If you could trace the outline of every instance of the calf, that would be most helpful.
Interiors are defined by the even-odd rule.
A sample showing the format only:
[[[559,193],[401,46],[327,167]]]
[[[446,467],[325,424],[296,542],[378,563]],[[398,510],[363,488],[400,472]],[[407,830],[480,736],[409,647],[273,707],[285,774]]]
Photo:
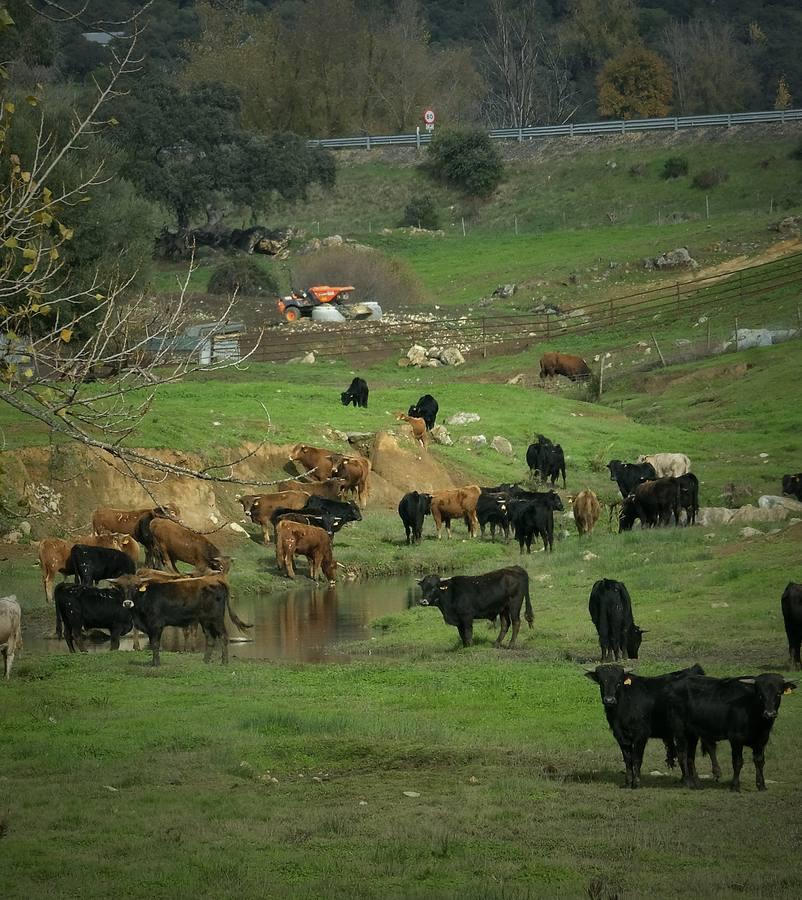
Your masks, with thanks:
[[[476,576],[454,576],[445,580],[436,575],[428,575],[418,582],[423,594],[419,605],[437,607],[441,612],[446,623],[457,627],[463,647],[472,645],[473,619],[488,619],[492,621],[499,615],[501,627],[494,646],[499,648],[511,624],[513,630],[508,648],[513,649],[519,631],[521,606],[525,600],[525,616],[530,629],[534,621],[529,591],[529,576],[521,566],[511,566]]]
[[[431,509],[436,528],[437,537],[441,540],[441,527],[445,524],[447,535],[451,539],[451,521],[455,518],[462,518],[468,528],[471,537],[475,537],[478,530],[478,521],[476,515],[476,506],[482,489],[477,485],[469,485],[458,489],[438,491],[432,494]]]
[[[601,506],[595,493],[586,488],[569,501],[572,505],[574,518],[579,536],[591,534],[600,516]]]
[[[782,493],[796,498],[797,500],[802,501],[802,473],[798,473],[793,475],[789,474],[783,476],[782,483]]]
[[[308,492],[301,490],[289,490],[270,494],[250,495],[238,498],[243,507],[244,512],[250,516],[252,522],[260,526],[262,530],[264,545],[269,544],[270,539],[269,527],[276,509],[293,510],[301,509],[311,496]]]
[[[415,406],[410,406],[408,410],[408,416],[423,419],[428,430],[430,430],[434,427],[437,414],[439,410],[439,406],[433,395],[427,394],[420,397]]]
[[[352,403],[355,407],[368,408],[369,389],[366,381],[359,377],[355,377],[346,391],[341,393],[341,402],[345,407]]]
[[[6,680],[10,679],[11,672],[16,651],[22,649],[21,624],[21,609],[14,594],[0,598],[0,652],[2,652],[4,668],[4,676]]]
[[[781,600],[781,604],[789,651],[789,665],[796,670],[802,669],[802,663],[800,659],[800,647],[802,643],[802,584],[790,582],[783,593]]]
[[[602,663],[619,659],[619,657],[637,659],[644,631],[634,624],[630,594],[622,582],[609,579],[601,579],[594,584],[589,599],[589,612],[598,634]]]
[[[64,625],[64,637],[71,653],[75,652],[75,643],[81,653],[86,652],[83,636],[85,630],[96,628],[108,630],[110,637],[110,650],[119,650],[120,637],[133,629],[132,611],[124,606],[124,593],[117,587],[99,588],[82,584],[71,585],[63,583],[56,586],[55,601]],[[139,650],[138,638],[135,631],[134,640],[134,649]]]
[[[599,684],[602,703],[608,723],[620,747],[626,768],[625,785],[634,789],[640,786],[641,768],[645,746],[650,738],[660,738],[666,746],[666,765],[673,768],[676,758],[676,751],[668,717],[666,693],[669,686],[693,675],[704,675],[704,670],[698,665],[652,678],[628,673],[618,665],[603,665],[590,672],[586,672],[586,677]],[[702,746],[710,756],[714,775],[718,780],[720,773],[714,743],[707,742]]]
[[[76,582],[82,585],[89,586],[96,584],[100,580],[111,579],[126,574],[134,574],[136,570],[136,563],[126,554],[120,550],[77,544],[71,550],[69,562],[69,566],[76,578]]]
[[[431,495],[414,491],[404,495],[398,505],[398,512],[404,526],[406,535],[406,544],[415,543],[420,543],[425,516],[431,513]]]
[[[175,626],[183,629],[199,622],[206,640],[204,662],[210,662],[215,642],[221,643],[221,664],[228,663],[228,636],[225,624],[225,614],[227,610],[233,623],[240,629],[249,629],[253,627],[239,619],[230,606],[229,587],[225,575],[214,574],[165,579],[139,576],[123,576],[115,581],[124,593],[123,606],[130,609],[135,626],[148,635],[153,656],[151,665],[160,666],[160,644],[164,626]]]
[[[641,463],[637,464],[625,463],[619,460],[611,460],[607,465],[610,475],[610,480],[615,481],[623,498],[633,493],[637,485],[646,480],[653,480],[657,477],[654,467],[649,463]]]
[[[679,488],[679,506],[686,512],[686,525],[694,525],[699,508],[699,482],[697,476],[689,472],[676,478]]]
[[[652,455],[642,455],[638,457],[638,463],[647,463],[652,465],[658,478],[665,477],[679,477],[690,472],[691,466],[691,461],[687,455],[679,453],[660,453]]]
[[[740,773],[743,763],[743,746],[752,748],[756,774],[757,790],[765,790],[764,767],[764,752],[779,711],[782,696],[793,691],[797,685],[776,674],[762,674],[754,677],[716,679],[697,675],[683,680],[669,687],[666,695],[669,725],[676,744],[684,785],[691,787],[700,787],[695,765],[695,752],[698,741],[716,742],[726,739],[730,742],[733,768],[732,791],[740,791]]]
[[[224,573],[228,571],[231,558],[223,556],[215,545],[202,535],[172,520],[161,518],[154,518],[148,524],[154,560],[165,566],[168,562],[174,571],[178,572],[176,562],[181,561],[193,566],[197,574],[204,574],[210,572]]]
[[[295,553],[299,553],[307,557],[310,568],[310,578],[317,582],[321,570],[331,585],[336,584],[336,564],[333,558],[331,540],[330,536],[321,528],[287,521],[283,521],[278,524],[276,532],[276,553],[279,569],[284,572],[291,578],[295,577],[293,562]]]
[[[476,505],[476,514],[482,537],[484,537],[486,525],[490,524],[491,540],[495,540],[496,526],[503,532],[505,540],[509,540],[509,529],[510,525],[508,499],[506,494],[497,494],[489,493],[483,488]]]
[[[413,417],[406,415],[401,412],[397,412],[394,417],[400,421],[404,421],[408,423],[412,430],[414,439],[420,444],[421,448],[425,449],[428,439],[428,432],[426,423],[423,418]]]
[[[675,525],[679,522],[680,500],[680,486],[678,480],[673,478],[664,478],[639,484],[632,493],[624,499],[619,517],[619,526],[621,531],[631,530],[636,518],[641,520],[642,525],[646,527],[654,527],[658,525],[669,525],[673,517]]]
[[[525,544],[527,553],[531,553],[531,545],[535,536],[539,536],[543,541],[544,549],[553,552],[554,510],[561,511],[565,509],[558,494],[554,490],[542,493],[528,492],[528,498],[512,500],[508,506],[510,521],[514,529],[521,553],[523,553]]]
[[[366,507],[369,490],[369,481],[371,469],[370,461],[362,457],[342,457],[336,466],[333,473],[334,477],[342,482],[341,494],[344,495],[348,492],[355,492],[359,506]]]

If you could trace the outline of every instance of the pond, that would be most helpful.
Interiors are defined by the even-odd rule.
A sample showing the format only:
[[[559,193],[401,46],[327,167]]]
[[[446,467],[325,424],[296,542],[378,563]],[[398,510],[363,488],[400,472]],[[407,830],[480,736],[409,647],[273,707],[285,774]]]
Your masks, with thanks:
[[[245,633],[248,641],[239,641],[240,631],[229,624],[231,658],[267,660],[285,659],[308,662],[321,662],[347,658],[336,650],[336,644],[369,638],[369,623],[377,618],[405,610],[417,601],[418,593],[413,576],[406,576],[343,583],[333,587],[315,586],[307,580],[284,593],[266,596],[234,597],[231,604],[240,619],[254,624],[254,628]],[[25,648],[50,653],[68,653],[67,643],[24,631]],[[177,651],[184,649],[184,638],[180,629],[166,628],[162,640],[162,650]],[[85,643],[89,652],[108,652],[108,640],[90,640]],[[133,650],[131,634],[121,640],[120,651]],[[199,632],[196,653],[204,650],[203,635]],[[146,638],[140,645],[147,647]]]

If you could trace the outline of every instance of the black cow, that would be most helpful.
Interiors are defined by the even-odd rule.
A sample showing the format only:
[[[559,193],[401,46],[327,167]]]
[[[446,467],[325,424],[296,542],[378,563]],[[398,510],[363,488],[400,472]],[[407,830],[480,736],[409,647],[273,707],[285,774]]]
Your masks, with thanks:
[[[342,525],[362,520],[362,516],[358,506],[352,501],[337,501],[313,495],[307,501],[302,509],[295,512],[309,513],[324,512],[335,518],[342,519]]]
[[[221,663],[228,663],[228,637],[225,624],[226,609],[233,623],[242,630],[254,627],[239,619],[230,606],[229,589],[226,577],[216,573],[208,575],[179,577],[166,580],[135,576],[122,576],[117,583],[125,595],[123,605],[131,611],[134,625],[148,635],[153,656],[151,665],[160,666],[160,643],[164,626],[174,626],[184,628],[199,622],[206,639],[204,662],[209,662],[216,640],[221,642]]]
[[[92,585],[103,579],[110,579],[126,574],[134,574],[136,570],[136,565],[129,555],[116,549],[78,544],[71,549],[69,560],[69,568],[76,578],[76,582],[82,585]]]
[[[696,520],[696,515],[699,509],[699,482],[697,477],[692,473],[687,473],[676,478],[679,488],[680,493],[679,498],[679,504],[681,509],[685,510],[686,516],[686,525],[694,525]]]
[[[802,669],[802,663],[800,659],[800,648],[802,644],[802,584],[790,582],[783,593],[781,603],[782,610],[789,649],[789,665],[796,670]]]
[[[611,460],[607,465],[610,475],[610,479],[616,482],[623,498],[634,492],[636,486],[644,481],[657,479],[656,471],[650,463],[625,463],[619,460]]]
[[[483,538],[486,526],[490,524],[491,539],[494,540],[497,525],[504,534],[505,540],[509,540],[509,529],[510,523],[508,509],[509,497],[508,493],[489,493],[483,488],[476,505],[476,514]]]
[[[404,526],[406,535],[406,544],[419,543],[422,538],[422,532],[425,516],[431,514],[431,494],[421,493],[414,491],[404,495],[398,505],[398,512]]]
[[[352,381],[347,391],[341,393],[341,402],[345,407],[352,403],[355,407],[368,408],[369,389],[366,381],[359,377],[355,377]]]
[[[684,785],[691,787],[700,787],[695,765],[695,752],[697,743],[700,739],[709,743],[728,739],[731,745],[733,769],[732,791],[739,791],[744,746],[752,747],[756,773],[757,790],[765,790],[764,767],[764,751],[778,714],[782,696],[793,691],[797,684],[785,680],[781,675],[770,673],[757,676],[719,679],[701,676],[692,676],[668,687],[666,694],[669,725],[676,744]]]
[[[518,494],[516,492],[521,490],[518,484],[510,483],[506,483],[490,487],[481,487],[481,494],[493,494],[506,495],[509,499]]]
[[[666,747],[666,766],[673,767],[676,760],[676,751],[669,721],[666,700],[666,691],[669,686],[693,675],[704,675],[704,670],[697,664],[690,668],[652,677],[635,675],[616,665],[601,665],[591,672],[585,673],[588,678],[599,684],[602,703],[608,723],[620,747],[626,768],[625,785],[634,789],[640,786],[640,775],[645,746],[650,738],[662,739]],[[714,743],[705,742],[702,747],[710,756],[714,775],[717,779],[721,776]]]
[[[564,452],[560,444],[555,444],[548,438],[543,435],[538,435],[537,440],[527,448],[526,461],[532,475],[537,475],[544,483],[550,480],[553,487],[560,474],[562,475],[564,488],[566,483]]]
[[[545,453],[554,446],[553,442],[547,437],[539,433],[534,442],[528,446],[526,453],[526,460],[531,476],[543,478],[542,471],[543,473]]]
[[[423,595],[418,604],[439,607],[446,624],[457,626],[463,647],[472,645],[473,619],[488,619],[492,621],[499,615],[501,620],[501,628],[494,645],[499,648],[512,622],[512,636],[508,648],[513,648],[519,631],[521,605],[525,601],[525,617],[531,629],[534,620],[529,593],[529,576],[521,566],[511,566],[476,576],[454,576],[445,580],[436,575],[429,575],[418,581]]]
[[[528,492],[526,498],[514,498],[508,505],[509,517],[522,554],[526,545],[527,553],[531,553],[531,544],[536,535],[543,539],[544,550],[553,551],[554,510],[562,511],[564,507],[558,494],[554,490],[542,493]]]
[[[589,612],[598,634],[601,651],[601,663],[617,660],[621,657],[637,659],[644,631],[634,624],[631,599],[626,587],[622,582],[610,579],[601,579],[594,584],[589,599]]]
[[[798,473],[794,475],[784,475],[782,481],[782,490],[783,494],[794,496],[797,500],[802,501],[802,473]]]
[[[283,507],[275,510],[271,515],[270,519],[275,531],[280,521],[288,520],[321,528],[333,537],[346,523],[343,519],[320,510],[295,510]]]
[[[439,410],[439,406],[433,395],[427,394],[420,397],[415,406],[410,406],[408,412],[408,416],[413,417],[422,418],[425,422],[427,430],[431,430],[434,426],[436,417]]]
[[[671,524],[672,516],[675,524],[679,523],[680,499],[680,486],[676,478],[668,477],[638,484],[634,492],[624,499],[619,517],[619,526],[621,531],[631,530],[637,517],[643,526],[650,527]]]
[[[132,630],[134,626],[131,611],[123,606],[124,594],[117,588],[98,588],[81,584],[74,585],[62,583],[55,587],[54,601],[59,615],[63,622],[64,637],[71,653],[75,653],[75,643],[81,652],[86,652],[82,631],[97,628],[108,630],[110,635],[110,650],[118,650],[120,643],[120,637]],[[138,639],[135,632],[134,649],[139,649]]]

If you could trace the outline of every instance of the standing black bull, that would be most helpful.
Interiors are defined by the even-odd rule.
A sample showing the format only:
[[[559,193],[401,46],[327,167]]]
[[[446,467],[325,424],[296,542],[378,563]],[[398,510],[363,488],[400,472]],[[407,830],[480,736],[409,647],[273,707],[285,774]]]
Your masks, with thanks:
[[[472,643],[474,619],[488,619],[492,621],[499,615],[501,620],[501,628],[494,645],[499,648],[512,622],[512,636],[508,648],[513,648],[519,631],[521,605],[525,601],[525,616],[530,628],[534,621],[529,592],[529,576],[521,566],[511,566],[476,576],[454,576],[445,580],[436,575],[429,575],[418,581],[423,595],[419,603],[424,606],[435,606],[440,609],[446,623],[457,627],[463,646],[468,648]]]
[[[114,578],[126,574],[133,574],[136,570],[136,565],[129,555],[117,549],[77,544],[71,550],[69,560],[69,569],[75,576],[78,583],[82,585],[92,585],[101,580]]]
[[[341,402],[345,407],[352,403],[356,407],[368,408],[369,389],[366,381],[359,377],[355,377],[346,391],[341,393]]]
[[[644,631],[634,624],[631,599],[626,587],[622,582],[610,579],[601,579],[594,584],[589,599],[589,612],[599,637],[602,663],[628,657],[636,660]]]
[[[633,492],[624,499],[619,517],[620,531],[632,530],[635,519],[639,519],[644,527],[651,527],[670,524],[673,518],[675,525],[679,523],[681,503],[681,493],[679,479],[668,477],[638,484]]]
[[[637,485],[647,480],[652,480],[657,477],[655,468],[649,463],[625,463],[620,460],[611,460],[607,465],[610,475],[610,479],[617,483],[621,495],[625,498],[634,491]]]
[[[782,490],[783,494],[795,497],[797,500],[802,501],[802,473],[795,474],[787,474],[782,477]]]
[[[425,516],[431,513],[431,494],[421,493],[414,491],[404,495],[398,505],[398,512],[405,529],[407,546],[411,543],[420,543]]]
[[[525,544],[527,553],[531,553],[531,545],[535,535],[542,538],[545,550],[553,551],[554,510],[561,511],[565,509],[558,494],[554,491],[546,492],[528,492],[524,495],[519,494],[508,505],[510,521],[515,531],[515,537],[519,544],[520,552],[523,553]]]
[[[789,650],[789,665],[796,670],[802,669],[802,662],[800,658],[800,648],[802,644],[802,584],[789,582],[781,598],[781,605]]]
[[[560,444],[555,444],[548,438],[540,433],[534,443],[530,444],[526,453],[526,461],[532,475],[537,477],[544,482],[550,480],[553,487],[560,474],[562,474],[564,488],[566,484],[565,459],[563,450]]]
[[[420,397],[415,406],[410,406],[408,412],[408,416],[423,419],[429,431],[434,427],[437,414],[439,410],[439,406],[433,395],[427,394]]]
[[[63,583],[56,586],[54,597],[56,606],[64,627],[64,637],[71,653],[75,653],[75,643],[81,652],[86,652],[83,636],[83,630],[99,628],[108,630],[110,635],[110,649],[115,651],[119,648],[121,636],[128,633],[134,627],[131,610],[124,607],[124,593],[117,588],[98,588],[81,584],[74,585]],[[134,649],[139,650],[139,643],[135,632]]]

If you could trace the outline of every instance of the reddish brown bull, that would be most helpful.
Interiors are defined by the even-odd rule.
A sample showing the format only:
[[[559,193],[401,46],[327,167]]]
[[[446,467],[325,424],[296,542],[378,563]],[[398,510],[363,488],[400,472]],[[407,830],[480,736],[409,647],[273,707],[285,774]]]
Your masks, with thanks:
[[[551,377],[558,375],[562,375],[574,381],[581,377],[588,376],[592,373],[584,359],[578,356],[556,352],[547,352],[540,358],[540,378]]]
[[[321,570],[331,585],[336,582],[336,564],[333,558],[331,538],[325,530],[314,526],[283,520],[278,523],[276,531],[276,553],[279,569],[285,572],[291,578],[296,577],[293,566],[294,554],[299,553],[305,556],[309,562],[311,579],[317,581]]]
[[[169,506],[158,506],[160,507],[130,510],[105,507],[98,508],[94,513],[92,519],[92,526],[95,534],[112,533],[127,534],[135,537],[137,525],[141,517],[147,513],[152,513],[157,516],[163,516],[177,519],[179,515],[178,508]]]
[[[245,513],[250,516],[252,522],[259,525],[263,531],[263,544],[269,544],[270,538],[271,516],[276,509],[283,508],[296,510],[304,507],[310,496],[308,492],[299,490],[297,491],[284,491],[275,493],[256,495],[248,495],[239,499]]]
[[[469,530],[471,537],[475,537],[478,531],[478,522],[476,512],[476,507],[478,499],[481,494],[481,488],[477,485],[469,485],[459,489],[438,491],[432,494],[431,511],[436,527],[438,540],[441,538],[441,528],[444,523],[449,537],[451,537],[451,519],[456,518],[463,518]]]
[[[601,507],[597,497],[594,492],[586,488],[574,497],[571,502],[572,503],[574,519],[579,535],[590,534],[599,518],[601,511]]]
[[[361,457],[343,457],[335,469],[335,477],[343,482],[343,492],[355,492],[357,496],[357,502],[364,508],[367,504],[367,498],[369,491],[369,481],[371,466],[369,460]]]
[[[329,450],[301,444],[296,444],[290,454],[288,460],[301,463],[310,477],[317,481],[326,481],[332,477],[334,468],[341,459],[341,455]]]
[[[170,564],[174,571],[178,572],[176,562],[181,561],[192,565],[198,574],[213,573],[227,573],[231,558],[223,556],[217,547],[202,535],[172,520],[163,518],[154,518],[148,523],[155,558],[159,559],[162,564]]]

